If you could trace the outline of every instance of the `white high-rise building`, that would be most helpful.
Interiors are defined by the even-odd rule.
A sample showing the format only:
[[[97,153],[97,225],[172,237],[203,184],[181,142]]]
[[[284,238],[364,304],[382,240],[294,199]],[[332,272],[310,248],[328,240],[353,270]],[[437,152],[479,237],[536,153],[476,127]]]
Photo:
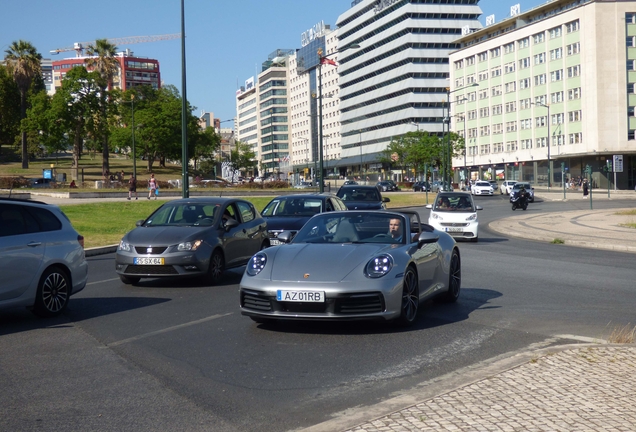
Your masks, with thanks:
[[[449,53],[461,47],[455,41],[464,33],[482,28],[478,18],[482,13],[477,0],[423,0],[416,2],[401,0],[362,0],[353,3],[352,7],[338,18],[339,81],[340,91],[341,157],[338,163],[342,172],[355,175],[360,172],[360,160],[364,163],[363,171],[377,173],[385,178],[392,174],[384,171],[377,159],[380,152],[387,148],[393,138],[418,129],[433,134],[442,134],[445,102],[449,80]],[[360,45],[359,49],[342,50],[351,44]]]

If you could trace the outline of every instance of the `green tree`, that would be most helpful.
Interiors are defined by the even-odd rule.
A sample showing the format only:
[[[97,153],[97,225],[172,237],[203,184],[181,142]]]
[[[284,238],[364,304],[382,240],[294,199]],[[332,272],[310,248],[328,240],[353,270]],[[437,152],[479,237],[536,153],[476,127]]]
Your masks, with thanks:
[[[117,49],[116,45],[112,44],[106,39],[97,39],[94,44],[89,45],[86,51],[88,57],[85,61],[88,69],[96,71],[101,76],[100,85],[100,116],[97,125],[97,138],[101,140],[102,144],[102,152],[103,158],[102,165],[102,169],[104,176],[109,170],[109,129],[108,125],[109,101],[108,91],[112,86],[112,81],[118,69],[119,63],[115,56]]]
[[[219,148],[221,143],[221,138],[219,134],[218,135],[213,127],[208,127],[203,130],[196,128],[191,139],[189,137],[188,142],[191,149],[189,153],[190,158],[193,160],[194,171],[198,169],[198,161],[205,159],[213,159],[215,154]]]
[[[229,163],[233,172],[243,170],[246,172],[256,167],[258,163],[255,159],[255,155],[250,144],[242,143],[238,140],[235,144],[235,148],[230,151],[230,159]],[[234,175],[231,180],[234,181]]]
[[[17,85],[4,66],[0,64],[0,145],[5,144],[13,144],[15,137],[19,135],[20,117],[20,94]]]
[[[42,57],[31,43],[23,40],[19,40],[13,42],[5,52],[5,62],[10,75],[12,76],[18,88],[20,95],[20,118],[25,120],[27,109],[27,96],[32,84],[37,77],[41,77],[41,61]],[[22,168],[27,170],[29,163],[27,137],[27,131],[23,130],[21,134],[22,158]]]

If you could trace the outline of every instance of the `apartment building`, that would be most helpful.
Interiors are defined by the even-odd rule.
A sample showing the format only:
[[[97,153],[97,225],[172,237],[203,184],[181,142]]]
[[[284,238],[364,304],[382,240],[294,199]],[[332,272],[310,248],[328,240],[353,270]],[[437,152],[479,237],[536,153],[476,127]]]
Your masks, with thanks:
[[[522,180],[538,185],[561,187],[564,180],[584,176],[586,167],[591,166],[593,186],[601,187],[634,188],[636,144],[635,138],[636,122],[634,117],[636,70],[636,2],[604,0],[555,0],[525,12],[515,10],[513,16],[457,39],[462,48],[450,53],[451,129],[466,137],[466,153],[454,159],[455,181],[462,182],[465,170],[470,178]],[[608,161],[618,162],[614,168],[623,170],[615,173],[603,171]]]

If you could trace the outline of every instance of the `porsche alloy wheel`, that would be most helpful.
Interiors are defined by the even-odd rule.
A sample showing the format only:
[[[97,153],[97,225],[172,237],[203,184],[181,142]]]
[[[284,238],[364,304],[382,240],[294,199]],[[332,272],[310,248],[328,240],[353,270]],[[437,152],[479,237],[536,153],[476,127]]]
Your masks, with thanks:
[[[224,259],[222,254],[219,250],[215,250],[210,258],[210,262],[208,272],[208,278],[209,282],[213,284],[217,284],[221,279],[222,274],[224,269]]]
[[[412,325],[416,319],[419,307],[419,293],[418,278],[416,273],[412,267],[408,267],[404,274],[402,300],[401,309],[401,314],[398,320],[399,324],[406,326]]]
[[[459,297],[461,288],[461,263],[459,255],[457,250],[453,250],[450,263],[449,270],[449,285],[447,293],[445,295],[445,301],[450,302],[456,302]]]

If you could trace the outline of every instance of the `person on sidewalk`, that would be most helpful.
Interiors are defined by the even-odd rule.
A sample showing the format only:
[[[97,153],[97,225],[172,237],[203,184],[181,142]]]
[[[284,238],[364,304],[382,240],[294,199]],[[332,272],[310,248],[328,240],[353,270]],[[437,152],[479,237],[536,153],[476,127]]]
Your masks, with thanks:
[[[582,184],[583,190],[583,194],[584,198],[587,198],[588,196],[589,188],[588,184],[587,179],[584,179],[583,182],[583,186]]]
[[[129,187],[129,191],[128,200],[131,200],[133,191],[135,193],[135,197],[136,201],[138,199],[137,188],[137,181],[132,172],[130,178],[128,182]]]
[[[155,201],[157,198],[155,192],[157,188],[157,182],[153,173],[151,176],[148,183],[149,187],[149,193],[148,198],[150,201],[151,197],[151,196],[155,195]]]

